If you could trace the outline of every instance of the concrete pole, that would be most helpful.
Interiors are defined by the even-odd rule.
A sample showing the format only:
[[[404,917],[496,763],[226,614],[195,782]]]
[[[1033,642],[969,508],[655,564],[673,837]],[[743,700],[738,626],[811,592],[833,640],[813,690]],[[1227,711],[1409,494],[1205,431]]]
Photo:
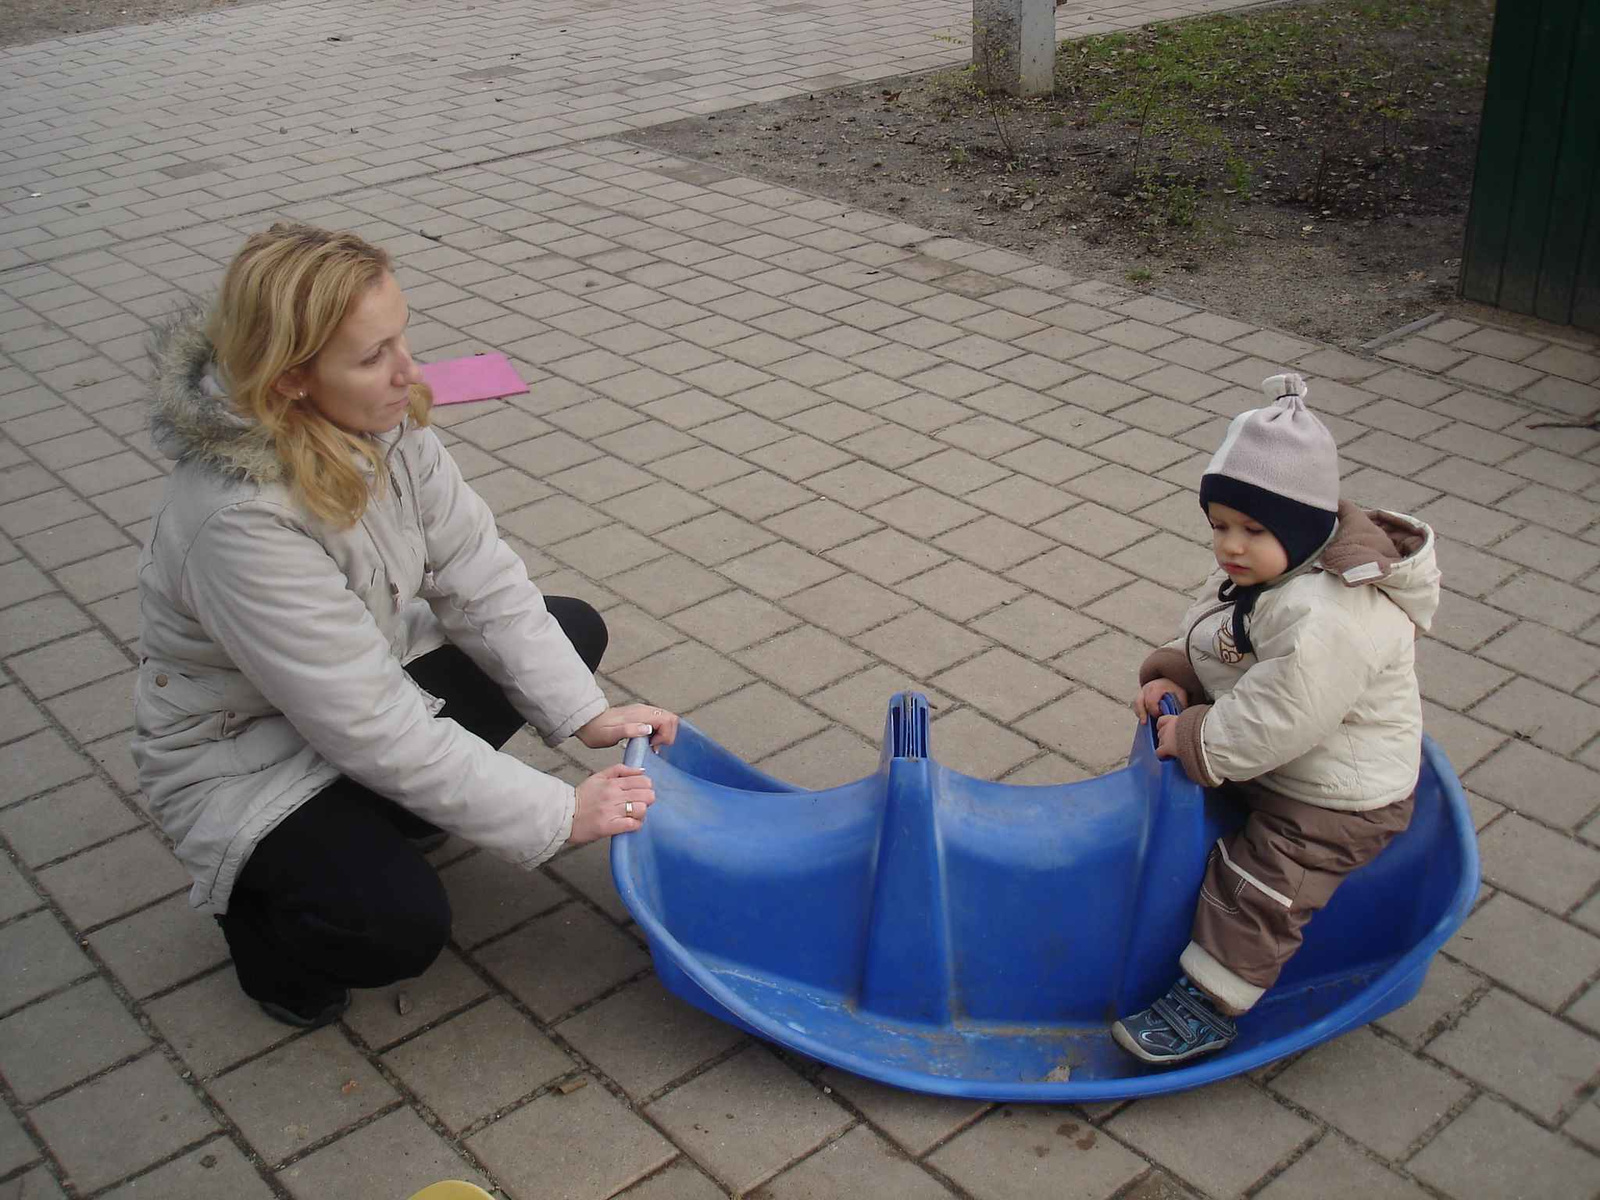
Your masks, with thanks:
[[[1020,96],[1044,95],[1052,91],[1055,48],[1055,0],[973,0],[973,60],[979,84],[986,88]]]

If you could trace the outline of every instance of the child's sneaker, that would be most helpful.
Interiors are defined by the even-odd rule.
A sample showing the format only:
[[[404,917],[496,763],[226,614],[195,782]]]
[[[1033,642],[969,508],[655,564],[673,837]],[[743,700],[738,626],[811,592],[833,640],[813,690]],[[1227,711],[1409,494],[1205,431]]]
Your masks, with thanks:
[[[1219,1012],[1209,997],[1183,976],[1170,990],[1148,1008],[1114,1023],[1112,1033],[1114,1040],[1127,1051],[1146,1062],[1167,1066],[1223,1049],[1237,1037],[1236,1026],[1230,1018]]]

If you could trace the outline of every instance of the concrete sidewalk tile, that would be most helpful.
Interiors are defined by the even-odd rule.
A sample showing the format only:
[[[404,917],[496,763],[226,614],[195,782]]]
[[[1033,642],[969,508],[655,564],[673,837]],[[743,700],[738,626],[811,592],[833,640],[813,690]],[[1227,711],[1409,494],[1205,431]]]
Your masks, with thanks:
[[[1159,644],[1174,636],[1192,600],[1188,596],[1143,579],[1137,579],[1126,586],[1104,597],[1084,609],[1086,614],[1152,643]]]
[[[385,1079],[348,1043],[337,1028],[328,1027],[299,1038],[209,1083],[208,1090],[250,1141],[270,1161],[275,1162],[375,1112],[399,1097]]]
[[[151,1044],[139,1025],[102,979],[94,978],[77,985],[46,1003],[29,1006],[0,1022],[0,1070],[20,1102],[27,1105],[138,1053]]]
[[[985,516],[934,538],[934,545],[992,571],[1003,571],[1034,558],[1053,547],[1050,539],[995,516]]]
[[[1563,1004],[1600,965],[1600,940],[1540,911],[1508,894],[1498,893],[1478,908],[1447,946],[1448,953],[1551,1011]]]
[[[785,605],[801,616],[841,636],[853,636],[915,606],[913,602],[857,575],[845,574],[785,598]]]
[[[740,591],[730,591],[675,614],[670,620],[673,626],[719,651],[728,653],[763,640],[793,626],[799,619],[769,602]]]
[[[384,1055],[384,1061],[450,1129],[458,1131],[574,1069],[577,1064],[501,997],[495,997],[438,1025]]]
[[[876,1135],[865,1127],[858,1127],[768,1182],[760,1191],[772,1200],[813,1200],[869,1191],[877,1195],[916,1200],[947,1200],[952,1194],[934,1178],[894,1152]]]
[[[558,854],[548,865],[548,872],[557,877],[619,924],[624,925],[633,920],[617,892],[610,864],[610,842],[601,840]]]
[[[7,665],[37,697],[47,698],[127,669],[130,664],[128,657],[117,647],[98,632],[88,632],[9,659]]]
[[[652,616],[663,617],[688,607],[728,589],[728,581],[680,555],[672,554],[608,578],[607,586],[633,602]]]
[[[1022,588],[964,562],[952,560],[899,585],[906,594],[943,615],[955,620],[965,622],[1000,605],[1007,604],[1024,594]]]
[[[1442,747],[1458,776],[1473,768],[1506,742],[1504,733],[1428,701],[1423,703],[1424,731]]]
[[[828,724],[815,713],[765,683],[760,682],[694,710],[688,715],[693,723],[715,741],[746,761],[755,761],[822,730]]]
[[[1235,1079],[1200,1091],[1139,1101],[1110,1120],[1105,1128],[1153,1157],[1179,1177],[1213,1195],[1233,1195],[1245,1190],[1298,1148],[1316,1131],[1314,1126],[1271,1100],[1244,1081]],[[1253,1131],[1247,1140],[1229,1133],[1243,1124]]]
[[[1473,708],[1470,713],[1475,719],[1487,722],[1562,754],[1573,755],[1600,732],[1600,707],[1523,678],[1517,678]]]
[[[1036,594],[1027,594],[990,612],[971,626],[1003,646],[1037,659],[1044,660],[1088,641],[1105,630],[1100,624],[1068,608]]]
[[[818,499],[769,518],[764,522],[768,529],[812,552],[820,553],[879,529],[878,522],[831,499]]]
[[[938,761],[947,768],[980,779],[999,779],[1007,776],[1019,765],[1038,756],[1037,746],[968,707],[940,716],[934,723],[932,736]]]
[[[1600,790],[1600,775],[1537,748],[1518,741],[1511,741],[1485,762],[1471,771],[1463,782],[1490,799],[1526,814],[1564,828],[1574,828],[1594,811]]]
[[[632,940],[579,904],[571,903],[553,913],[535,920],[499,940],[479,949],[474,957],[502,986],[543,1020],[549,1020],[629,979],[648,965],[648,957]]]
[[[316,1200],[328,1196],[403,1196],[442,1178],[486,1184],[488,1180],[460,1157],[450,1145],[413,1112],[403,1110],[390,1113],[305,1157],[279,1172],[276,1178],[299,1200]]]
[[[982,1116],[991,1107],[986,1102],[907,1091],[889,1086],[830,1067],[819,1076],[819,1082],[831,1088],[860,1111],[873,1126],[914,1157],[922,1156],[932,1147]]]
[[[1427,634],[1461,651],[1478,651],[1485,643],[1503,631],[1520,628],[1545,634],[1553,632],[1517,621],[1509,614],[1446,588],[1441,593],[1439,610]],[[1537,674],[1514,663],[1505,663],[1495,658],[1500,664],[1518,669],[1527,674]]]
[[[650,1126],[622,1106],[603,1088],[592,1084],[566,1096],[552,1091],[467,1139],[466,1145],[517,1200],[604,1200],[667,1164],[678,1151]]]
[[[1591,1190],[1600,1159],[1540,1128],[1496,1099],[1483,1095],[1407,1165],[1423,1182],[1452,1195],[1484,1200],[1512,1200],[1527,1196],[1581,1195]]]
[[[1043,533],[1098,558],[1109,558],[1118,552],[1148,537],[1152,532],[1150,526],[1094,502],[1083,502],[1035,526],[1035,532]]]
[[[624,1200],[724,1200],[725,1192],[687,1158],[680,1158],[665,1169],[624,1192],[617,1194]]]
[[[1375,1025],[1400,1038],[1415,1048],[1426,1042],[1442,1022],[1453,1019],[1473,997],[1489,986],[1484,979],[1467,968],[1443,956],[1436,956],[1429,965],[1422,987],[1410,1002],[1378,1019]]]
[[[1427,1194],[1416,1184],[1393,1173],[1336,1135],[1326,1136],[1257,1195],[1263,1200],[1320,1200],[1333,1192],[1351,1192],[1369,1200],[1424,1200]]]
[[[1271,1081],[1271,1089],[1315,1114],[1390,1160],[1402,1162],[1408,1149],[1471,1092],[1466,1085],[1367,1030],[1359,1030],[1312,1050]]]
[[[935,677],[934,684],[956,698],[970,703],[1001,722],[1012,724],[1018,717],[1055,699],[1072,688],[1072,684],[1049,670],[1038,666],[1007,649],[997,648],[988,650],[976,657]]]
[[[918,609],[854,638],[857,644],[917,678],[924,679],[985,647],[986,640],[926,610]]]
[[[439,877],[446,890],[453,917],[451,935],[459,945],[470,948],[564,902],[568,896],[559,886],[539,873],[526,871],[489,853],[480,851],[455,861],[439,871]]]
[[[98,778],[87,778],[43,798],[15,805],[0,812],[0,831],[22,862],[35,866],[66,855],[93,843],[125,832],[138,826],[141,819],[114,795]]]
[[[791,694],[805,695],[867,665],[870,660],[849,644],[811,625],[801,625],[734,655],[739,663],[772,681]]]
[[[844,726],[858,733],[871,744],[882,745],[888,701],[894,693],[902,691],[920,691],[927,695],[931,709],[937,713],[951,702],[940,693],[903,671],[889,666],[875,666],[809,697],[808,702]]]
[[[38,879],[72,921],[82,927],[94,926],[174,892],[188,889],[189,875],[153,833],[143,829],[39,870]]]
[[[647,977],[559,1024],[554,1031],[625,1090],[634,1101],[643,1101],[682,1076],[731,1049],[746,1038],[742,1032],[671,995],[655,977]]]
[[[736,1194],[745,1192],[849,1126],[850,1115],[778,1061],[764,1046],[753,1046],[653,1103],[647,1110],[693,1157]]]
[[[1120,465],[1112,464],[1069,479],[1063,486],[1073,493],[1123,512],[1132,512],[1148,506],[1178,490],[1174,485]]]
[[[657,481],[639,489],[605,501],[598,506],[601,510],[646,534],[652,534],[713,510],[713,505],[696,495],[672,483]]]
[[[1063,545],[1008,571],[1007,577],[1066,605],[1077,608],[1132,581],[1134,576]]]
[[[296,1031],[264,1013],[257,1004],[242,992],[232,968],[217,971],[185,986],[144,1004],[147,1014],[168,1044],[198,1077],[204,1079],[289,1038]]]
[[[194,911],[186,894],[178,894],[97,930],[87,940],[114,977],[136,998],[148,996],[211,969],[226,959],[227,949],[223,935],[214,921]]]
[[[1137,729],[1131,707],[1114,702],[1087,688],[1081,688],[1021,721],[1016,727],[1019,731],[1098,773],[1113,769],[1126,761],[1127,749]]]
[[[218,1137],[163,1165],[101,1195],[110,1200],[145,1200],[157,1196],[175,1200],[205,1200],[222,1194],[233,1200],[271,1200],[274,1194],[252,1165],[226,1137]]]
[[[217,1126],[201,1101],[180,1079],[160,1053],[149,1054],[33,1110],[29,1117],[79,1190],[95,1190],[163,1158],[213,1131]]]
[[[1599,1041],[1497,989],[1484,996],[1460,1022],[1430,1043],[1426,1052],[1480,1084],[1498,1092],[1545,1120],[1554,1120],[1558,1113],[1572,1104],[1600,1063]]]
[[[1107,1200],[1149,1168],[1145,1162],[1085,1122],[1071,1109],[1049,1106],[1006,1106],[994,1111],[932,1153],[926,1160],[979,1200]]]
[[[1485,597],[1490,603],[1524,617],[1547,624],[1567,633],[1577,632],[1600,615],[1600,595],[1530,571],[1524,572]]]
[[[1417,644],[1415,653],[1419,683],[1424,696],[1452,708],[1466,710],[1512,679],[1512,673],[1437,641],[1425,638]]]

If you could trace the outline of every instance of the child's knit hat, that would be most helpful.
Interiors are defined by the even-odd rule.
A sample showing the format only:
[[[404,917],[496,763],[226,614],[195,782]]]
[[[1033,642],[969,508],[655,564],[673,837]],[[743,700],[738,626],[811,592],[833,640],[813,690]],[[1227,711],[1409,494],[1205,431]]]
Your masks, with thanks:
[[[1261,387],[1274,404],[1244,412],[1233,419],[1221,445],[1206,468],[1199,492],[1203,510],[1215,501],[1245,514],[1273,533],[1286,550],[1290,570],[1318,552],[1334,532],[1339,496],[1339,469],[1337,449],[1330,431],[1305,407],[1306,384],[1300,375],[1291,373],[1265,379]]]

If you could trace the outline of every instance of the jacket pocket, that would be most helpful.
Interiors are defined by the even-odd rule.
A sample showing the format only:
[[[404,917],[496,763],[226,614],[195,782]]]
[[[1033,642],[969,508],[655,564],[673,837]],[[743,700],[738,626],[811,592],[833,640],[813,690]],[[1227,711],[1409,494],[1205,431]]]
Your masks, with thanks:
[[[135,700],[136,725],[140,733],[150,737],[197,743],[216,740],[224,735],[224,719],[220,696],[216,691],[190,676],[161,664],[147,662],[141,666]]]

